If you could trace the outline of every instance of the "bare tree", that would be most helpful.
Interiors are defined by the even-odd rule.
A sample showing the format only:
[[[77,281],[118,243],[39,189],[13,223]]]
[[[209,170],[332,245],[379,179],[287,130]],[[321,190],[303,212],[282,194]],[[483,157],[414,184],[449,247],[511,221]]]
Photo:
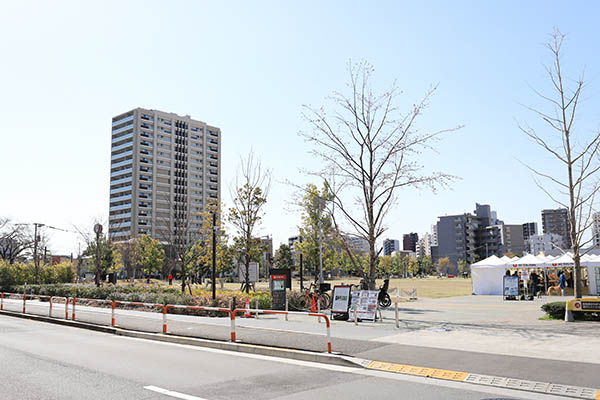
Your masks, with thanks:
[[[32,249],[34,241],[33,235],[27,225],[23,224],[11,224],[9,219],[5,218],[0,218],[0,258],[11,264],[15,262],[18,257],[25,255]]]
[[[423,150],[432,148],[432,143],[442,134],[459,128],[446,129],[422,134],[416,127],[416,123],[427,106],[437,87],[429,90],[422,100],[405,113],[401,112],[397,103],[400,92],[395,82],[388,91],[376,95],[370,81],[373,69],[369,63],[349,64],[350,80],[350,95],[334,92],[332,96],[333,112],[328,115],[324,108],[313,108],[306,105],[304,116],[312,128],[312,132],[300,134],[314,146],[312,153],[324,161],[326,166],[320,171],[309,171],[326,181],[333,194],[333,206],[354,236],[366,240],[369,245],[369,263],[365,276],[370,288],[375,289],[376,264],[380,250],[376,250],[376,242],[386,230],[385,219],[392,206],[396,203],[398,189],[409,187],[428,187],[433,190],[447,185],[455,177],[442,172],[426,172],[418,157]],[[331,179],[333,175],[339,182],[337,190]],[[339,229],[338,219],[334,213],[334,223]]]
[[[574,266],[575,298],[580,298],[582,294],[581,256],[588,252],[582,249],[594,239],[584,237],[593,223],[594,201],[599,188],[597,173],[600,168],[599,160],[600,130],[589,136],[575,133],[574,124],[578,114],[582,92],[586,85],[582,75],[574,82],[565,75],[561,65],[561,51],[566,36],[555,28],[546,46],[552,57],[552,65],[545,67],[552,87],[552,94],[546,95],[534,89],[535,94],[549,105],[549,111],[526,107],[543,121],[549,133],[543,135],[530,126],[520,126],[520,129],[538,145],[553,156],[564,169],[566,176],[561,178],[528,166],[531,171],[537,176],[536,183],[552,200],[568,210],[569,232],[573,254]],[[557,191],[553,191],[548,187],[543,185],[542,181],[551,185]]]
[[[262,250],[262,242],[256,237],[256,229],[259,225],[263,214],[263,206],[265,205],[270,187],[271,177],[270,170],[262,168],[261,161],[255,158],[251,151],[246,159],[241,158],[237,171],[235,181],[235,187],[230,189],[233,205],[229,210],[228,221],[237,229],[237,234],[234,238],[234,248],[237,255],[238,264],[243,262],[245,270],[245,281],[241,286],[248,294],[250,285],[249,267],[251,262],[259,258]]]

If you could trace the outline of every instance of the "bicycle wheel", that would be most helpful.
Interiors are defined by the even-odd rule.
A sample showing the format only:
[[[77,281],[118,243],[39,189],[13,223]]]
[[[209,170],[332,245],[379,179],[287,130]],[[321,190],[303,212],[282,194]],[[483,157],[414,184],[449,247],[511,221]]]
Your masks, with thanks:
[[[385,293],[383,298],[379,303],[380,307],[385,308],[389,307],[391,304],[391,299],[388,293]]]
[[[328,309],[330,304],[331,299],[328,293],[323,293],[320,295],[320,299],[319,299],[321,304],[320,306],[321,310]]]

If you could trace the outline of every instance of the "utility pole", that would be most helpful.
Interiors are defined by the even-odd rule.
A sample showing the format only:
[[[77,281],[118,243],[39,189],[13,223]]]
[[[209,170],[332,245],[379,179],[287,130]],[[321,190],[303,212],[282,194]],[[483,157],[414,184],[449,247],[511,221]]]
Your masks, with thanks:
[[[38,232],[38,228],[40,228],[44,226],[44,224],[38,223],[33,223],[34,227],[34,259],[35,275],[34,280],[35,284],[38,284],[39,269],[38,250],[38,243],[39,239]]]
[[[213,211],[212,225],[212,299],[215,300],[216,298],[216,232],[217,228],[216,223],[216,211],[217,210]]]
[[[321,222],[322,218],[321,219],[322,209],[322,201],[323,199],[319,196],[317,196],[318,204],[318,226],[319,256],[319,268],[318,279],[320,285],[324,282],[323,276],[322,259],[322,226]]]

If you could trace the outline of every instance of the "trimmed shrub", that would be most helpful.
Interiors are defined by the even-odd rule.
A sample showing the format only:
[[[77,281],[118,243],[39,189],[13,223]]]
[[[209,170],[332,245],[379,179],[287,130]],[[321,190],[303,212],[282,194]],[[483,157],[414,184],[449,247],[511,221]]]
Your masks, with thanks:
[[[212,292],[201,290],[193,291],[194,295],[182,294],[178,289],[159,285],[154,286],[129,284],[116,286],[110,284],[98,287],[91,285],[70,285],[50,284],[48,285],[27,285],[13,286],[9,291],[32,294],[57,296],[62,297],[74,297],[86,299],[106,299],[116,301],[127,301],[166,305],[181,305],[204,306],[228,308],[231,300],[235,299],[235,308],[244,308],[246,303],[246,297],[249,297],[251,309],[256,307],[256,299],[258,299],[258,308],[263,309],[272,309],[272,299],[269,292],[252,292],[247,295],[238,291],[218,291],[215,301],[212,297]],[[169,313],[200,315],[205,315],[206,312],[195,310],[169,309]]]
[[[541,306],[542,310],[553,319],[564,319],[565,311],[565,302],[561,301],[559,302],[554,302],[545,304]],[[578,312],[573,312],[574,320],[591,321],[600,321],[600,313],[596,312],[584,312],[576,311]]]
[[[552,318],[555,319],[563,319],[565,314],[565,302],[563,301],[558,301],[560,302],[555,302],[547,303],[541,306],[541,309],[548,315]]]

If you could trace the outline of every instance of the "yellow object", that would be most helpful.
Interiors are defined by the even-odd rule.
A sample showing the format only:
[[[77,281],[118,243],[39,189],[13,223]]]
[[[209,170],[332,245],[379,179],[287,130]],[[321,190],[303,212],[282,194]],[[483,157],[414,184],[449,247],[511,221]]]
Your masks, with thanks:
[[[463,381],[468,377],[468,373],[464,372],[431,368],[391,363],[386,362],[372,361],[366,368],[404,374],[428,377],[447,380],[459,381]]]
[[[596,298],[582,298],[580,299],[574,299],[567,301],[565,307],[567,311],[577,311],[600,312],[600,299]]]

